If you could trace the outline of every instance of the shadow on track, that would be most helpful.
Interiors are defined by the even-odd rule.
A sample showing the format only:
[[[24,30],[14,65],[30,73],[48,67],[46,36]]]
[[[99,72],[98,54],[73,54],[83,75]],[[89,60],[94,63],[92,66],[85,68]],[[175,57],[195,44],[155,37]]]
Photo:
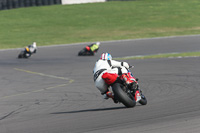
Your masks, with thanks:
[[[120,109],[128,109],[125,107],[114,107],[110,108],[106,108],[94,109],[80,110],[74,111],[64,112],[60,112],[50,113],[53,114],[62,114],[73,113],[77,113],[88,112],[101,111],[115,110]]]

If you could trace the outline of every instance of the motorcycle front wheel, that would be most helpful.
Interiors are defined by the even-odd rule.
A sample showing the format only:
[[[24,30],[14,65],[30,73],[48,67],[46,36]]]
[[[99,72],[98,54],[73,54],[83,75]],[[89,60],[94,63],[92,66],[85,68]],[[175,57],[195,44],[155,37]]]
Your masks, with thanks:
[[[115,83],[112,87],[112,89],[116,98],[128,108],[131,108],[135,106],[136,104],[136,102],[134,98],[132,99],[123,89],[123,85],[119,83]]]
[[[147,104],[147,100],[145,96],[142,94],[141,93],[142,97],[141,95],[141,100],[138,102],[142,105],[146,105]]]
[[[95,54],[88,51],[84,48],[84,49],[79,52],[78,55],[79,56],[93,56]]]
[[[18,58],[23,58],[24,56],[24,52],[22,50],[18,56]]]
[[[82,50],[78,53],[78,56],[80,56],[84,55],[85,51],[84,49]]]

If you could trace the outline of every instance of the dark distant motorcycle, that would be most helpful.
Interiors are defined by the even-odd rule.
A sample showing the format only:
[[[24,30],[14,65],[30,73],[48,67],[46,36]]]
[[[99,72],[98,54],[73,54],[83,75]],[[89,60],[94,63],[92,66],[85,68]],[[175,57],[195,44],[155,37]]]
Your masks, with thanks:
[[[92,56],[98,51],[100,44],[100,42],[95,42],[97,43],[93,43],[85,47],[80,51],[79,50],[78,56]]]
[[[123,104],[127,107],[130,108],[130,107],[134,107],[138,101],[141,105],[145,105],[147,104],[147,100],[145,96],[143,95],[141,90],[139,88],[138,82],[137,84],[133,84],[132,86],[126,84],[124,80],[123,79],[122,77],[121,79],[122,83],[115,83],[111,86],[114,94],[115,99],[122,103]],[[138,80],[139,79],[135,80],[138,81]]]
[[[95,54],[93,53],[90,51],[89,52],[86,48],[83,48],[80,52],[79,50],[78,56],[93,56]]]

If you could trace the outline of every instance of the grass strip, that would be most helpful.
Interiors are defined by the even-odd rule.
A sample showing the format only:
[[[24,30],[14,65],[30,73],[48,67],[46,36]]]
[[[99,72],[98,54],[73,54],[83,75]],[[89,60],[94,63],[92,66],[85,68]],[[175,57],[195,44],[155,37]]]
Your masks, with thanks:
[[[134,1],[116,1],[101,3],[78,4],[72,5],[59,5],[35,7],[23,8],[8,10],[4,10],[0,11],[0,49],[23,47],[35,41],[36,41],[39,46],[61,44],[65,44],[85,42],[116,40],[129,39],[158,37],[169,36],[200,34],[200,1],[198,0],[138,0]]]

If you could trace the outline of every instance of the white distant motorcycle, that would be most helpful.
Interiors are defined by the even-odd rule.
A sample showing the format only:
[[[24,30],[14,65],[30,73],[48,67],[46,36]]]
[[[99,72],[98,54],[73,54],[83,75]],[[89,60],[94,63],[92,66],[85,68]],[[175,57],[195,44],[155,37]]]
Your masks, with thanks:
[[[19,53],[18,58],[27,58],[31,57],[32,54],[35,54],[37,49],[36,42],[33,42],[33,44],[26,47]]]

